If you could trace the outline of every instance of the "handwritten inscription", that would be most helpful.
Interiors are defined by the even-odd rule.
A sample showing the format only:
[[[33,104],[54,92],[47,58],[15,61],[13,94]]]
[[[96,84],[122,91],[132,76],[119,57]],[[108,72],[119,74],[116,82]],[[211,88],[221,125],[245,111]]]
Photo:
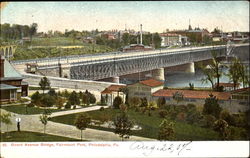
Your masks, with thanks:
[[[149,156],[154,152],[168,152],[168,153],[176,155],[177,154],[178,156],[185,151],[190,151],[191,149],[191,145],[192,141],[184,143],[185,142],[180,143],[176,142],[175,143],[171,143],[155,144],[150,145],[150,143],[141,142],[137,141],[137,142],[132,143],[129,148],[131,150],[135,150],[142,151],[142,154],[145,156]]]

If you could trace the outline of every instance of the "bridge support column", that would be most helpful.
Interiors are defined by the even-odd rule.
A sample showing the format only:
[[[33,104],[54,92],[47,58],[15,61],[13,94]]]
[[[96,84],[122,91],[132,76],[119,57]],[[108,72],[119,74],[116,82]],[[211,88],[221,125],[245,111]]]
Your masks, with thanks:
[[[158,69],[152,70],[152,77],[157,80],[164,81],[165,81],[164,70],[164,68],[160,68]]]
[[[70,78],[70,65],[68,64],[59,64],[59,77],[68,78]]]
[[[195,66],[193,61],[192,63],[190,63],[186,64],[186,67],[185,72],[194,73],[195,73]]]

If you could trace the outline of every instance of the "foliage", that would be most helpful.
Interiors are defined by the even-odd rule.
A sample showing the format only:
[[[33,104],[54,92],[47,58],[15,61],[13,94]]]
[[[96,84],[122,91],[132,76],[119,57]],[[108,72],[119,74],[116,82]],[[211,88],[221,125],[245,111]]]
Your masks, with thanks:
[[[141,99],[138,97],[130,97],[128,101],[130,106],[133,107],[139,107],[141,103]]]
[[[81,130],[81,141],[82,139],[82,130],[85,130],[91,122],[91,119],[89,115],[84,113],[82,114],[77,115],[76,120],[75,118],[75,123],[74,123],[77,129]]]
[[[11,113],[8,112],[6,113],[1,112],[0,119],[1,122],[5,124],[6,124],[7,128],[7,133],[8,131],[8,125],[11,125],[12,124],[11,117]]]
[[[199,121],[200,119],[201,121],[202,116],[200,112],[200,111],[197,110],[196,106],[192,104],[188,104],[187,106],[187,110],[186,121],[191,124],[198,123]]]
[[[71,103],[68,101],[65,106],[65,109],[71,109]]]
[[[215,131],[219,132],[219,133],[223,140],[228,139],[229,134],[230,136],[230,131],[228,129],[228,123],[224,120],[220,119],[216,121],[215,120],[214,126],[215,127],[213,127]]]
[[[159,108],[163,108],[165,106],[166,102],[165,98],[163,97],[159,97],[157,100],[157,104]]]
[[[88,96],[86,93],[83,93],[82,98],[82,103],[86,105],[89,105],[90,104]]]
[[[48,93],[50,96],[57,97],[57,94],[55,90],[54,89],[50,89]]]
[[[79,105],[80,103],[80,99],[78,95],[74,90],[70,95],[69,98],[69,100],[68,100],[71,105]]]
[[[159,115],[161,118],[165,118],[167,116],[168,112],[165,110],[161,110],[159,111]]]
[[[210,65],[211,69],[213,72],[214,76],[217,80],[216,87],[217,91],[219,91],[220,85],[219,86],[220,80],[221,75],[222,77],[222,69],[220,67],[221,63],[219,59],[217,57],[217,53],[214,51],[211,52],[211,53],[213,57],[212,62]]]
[[[231,115],[230,114],[227,110],[222,110],[224,111],[221,111],[220,115],[220,119],[222,119],[226,121],[229,125],[235,126],[236,124],[236,122],[235,117],[234,117]]]
[[[148,107],[148,102],[146,97],[145,97],[141,99],[141,102],[140,107]]]
[[[39,95],[41,94],[37,91],[33,94],[32,94],[31,98],[31,102],[35,104],[36,105],[40,105],[40,100],[41,102],[42,95]]]
[[[123,104],[123,101],[121,97],[120,96],[116,96],[114,99],[113,103],[113,107],[117,109],[119,109],[121,104]]]
[[[43,115],[39,115],[41,116],[39,117],[41,122],[44,126],[44,133],[45,133],[47,122],[48,124],[49,116],[46,114],[41,114]]]
[[[116,116],[114,120],[115,129],[114,133],[119,135],[121,138],[123,142],[124,138],[126,139],[129,139],[131,132],[130,134],[131,130],[132,126],[133,128],[133,123],[129,118],[125,112],[120,113],[122,114]]]
[[[184,112],[179,112],[176,117],[176,120],[179,121],[185,121],[187,116],[188,115]]]
[[[61,109],[66,101],[65,99],[61,97],[57,97],[56,101],[56,105],[58,109]]]
[[[176,92],[173,94],[173,98],[177,103],[177,104],[182,101],[184,100],[184,95],[180,92],[176,91],[178,92]]]
[[[104,107],[100,107],[100,111],[104,111],[105,110]]]
[[[50,89],[50,82],[48,78],[47,77],[43,77],[43,79],[42,77],[39,83],[39,85],[43,91],[44,94],[44,90],[49,89]]]
[[[204,121],[204,126],[208,128],[212,128],[214,125],[215,120],[216,122],[216,118],[212,115],[204,115],[204,119],[203,117]]]
[[[148,104],[148,108],[149,110],[153,110],[157,109],[157,103],[154,101],[150,101]]]
[[[106,102],[106,98],[102,95],[101,96],[101,104],[104,105],[105,105],[107,101]]]
[[[41,99],[40,103],[41,101],[42,106],[46,107],[50,107],[54,105],[56,102],[56,101],[55,97],[51,96],[47,94],[43,94],[45,95],[42,95]]]
[[[158,138],[158,140],[163,141],[168,140],[172,140],[174,137],[174,132],[175,134],[174,127],[174,123],[169,121],[165,119],[161,122],[159,129]]]
[[[129,105],[129,91],[127,87],[122,87],[124,88],[120,88],[119,91],[124,93],[126,95],[125,100],[125,104]]]
[[[197,66],[200,68],[205,76],[205,78],[202,78],[202,82],[205,83],[210,82],[211,83],[211,87],[214,88],[214,75],[213,71],[209,68],[206,67],[202,65]]]
[[[203,108],[203,112],[201,113],[206,114],[210,114],[216,117],[217,118],[219,118],[220,113],[222,110],[222,109],[218,103],[218,100],[215,95],[214,97],[211,93],[209,97],[205,99],[205,103]]]

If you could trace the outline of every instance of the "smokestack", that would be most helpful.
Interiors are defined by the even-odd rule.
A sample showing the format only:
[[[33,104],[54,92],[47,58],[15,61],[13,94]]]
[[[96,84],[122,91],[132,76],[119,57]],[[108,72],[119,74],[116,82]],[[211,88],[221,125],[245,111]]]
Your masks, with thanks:
[[[140,24],[140,43],[142,46],[142,24]]]

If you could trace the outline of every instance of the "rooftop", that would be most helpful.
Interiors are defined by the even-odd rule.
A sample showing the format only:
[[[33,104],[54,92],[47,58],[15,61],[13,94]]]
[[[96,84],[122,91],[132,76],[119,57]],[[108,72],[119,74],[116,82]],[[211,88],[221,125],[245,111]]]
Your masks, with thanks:
[[[139,83],[152,87],[154,87],[159,86],[164,84],[164,82],[153,79],[149,79],[149,80],[140,81]]]
[[[11,85],[4,84],[0,84],[0,90],[6,90],[13,89],[17,89],[19,88]]]
[[[229,100],[231,97],[231,93],[227,92],[221,92],[205,91],[201,91],[189,90],[185,90],[169,89],[161,89],[163,90],[159,90],[154,93],[153,92],[153,96],[162,97],[173,97],[173,94],[177,92],[179,92],[183,94],[184,96],[184,98],[202,99],[204,99],[208,98],[210,94],[215,95],[217,99],[222,100]]]
[[[234,87],[234,84],[232,83],[219,83],[219,86],[228,87]],[[241,85],[238,83],[237,82],[236,87],[239,87]],[[217,83],[214,85],[217,86]]]
[[[1,80],[4,80],[9,78],[10,79],[20,78],[21,79],[23,78],[21,74],[15,70],[15,68],[10,64],[8,60],[5,59],[4,62],[4,78],[1,78]]]
[[[120,88],[123,88],[127,86],[121,85],[112,85],[104,89],[101,93],[102,94],[109,94],[113,92],[118,92]]]

